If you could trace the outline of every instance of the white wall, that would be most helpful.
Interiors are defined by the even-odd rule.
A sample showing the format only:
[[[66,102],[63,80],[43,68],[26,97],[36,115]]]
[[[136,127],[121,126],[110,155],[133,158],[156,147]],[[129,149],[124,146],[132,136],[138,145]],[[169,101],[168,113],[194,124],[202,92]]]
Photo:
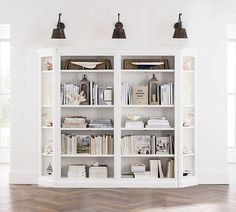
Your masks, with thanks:
[[[10,177],[10,183],[36,183],[38,168],[38,136],[39,132],[37,127],[38,121],[38,74],[36,49],[43,47],[53,46],[59,44],[50,39],[52,28],[56,26],[58,12],[63,12],[62,18],[66,26],[66,40],[59,42],[63,46],[72,46],[92,48],[97,47],[107,48],[134,47],[140,48],[145,47],[188,45],[199,49],[198,84],[198,146],[199,153],[198,160],[200,179],[200,183],[228,183],[226,160],[226,25],[228,21],[227,8],[228,4],[221,5],[219,0],[180,0],[176,1],[170,0],[163,1],[159,0],[101,0],[97,1],[91,0],[84,1],[80,0],[20,0],[12,0],[11,12],[12,16],[12,119],[12,163]],[[173,29],[173,24],[177,20],[179,12],[183,12],[184,26],[188,29],[189,40],[181,42],[172,39]],[[120,41],[112,40],[111,36],[114,24],[116,20],[118,11],[122,14],[121,18],[127,34],[127,39]],[[229,1],[229,6],[232,7],[233,1]]]

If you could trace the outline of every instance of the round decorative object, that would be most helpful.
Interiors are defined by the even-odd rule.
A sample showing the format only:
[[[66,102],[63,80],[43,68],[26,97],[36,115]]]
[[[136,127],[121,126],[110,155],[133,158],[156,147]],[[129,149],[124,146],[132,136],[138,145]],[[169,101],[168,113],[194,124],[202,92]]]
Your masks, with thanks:
[[[148,82],[148,87],[149,91],[148,93],[149,97],[148,101],[149,99],[149,105],[158,105],[159,103],[159,83],[157,79],[156,78],[155,74],[153,74],[152,79],[151,78]]]

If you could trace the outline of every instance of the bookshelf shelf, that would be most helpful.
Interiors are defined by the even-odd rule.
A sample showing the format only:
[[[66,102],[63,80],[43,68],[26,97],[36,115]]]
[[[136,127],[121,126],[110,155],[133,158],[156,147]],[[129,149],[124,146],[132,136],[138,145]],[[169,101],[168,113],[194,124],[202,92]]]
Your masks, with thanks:
[[[122,108],[174,108],[174,105],[122,105]]]
[[[152,70],[146,69],[137,69],[139,70],[135,69],[124,69],[120,71],[123,73],[174,73],[175,71],[176,70],[168,69],[150,69]]]
[[[53,72],[53,70],[44,70],[40,72],[43,74],[52,74]]]
[[[192,74],[196,72],[193,70],[183,70],[183,73],[187,73]]]
[[[115,71],[113,70],[93,70],[85,69],[83,70],[61,70],[61,73],[112,73]]]
[[[188,127],[184,127],[182,128],[187,130],[190,129],[194,129],[194,126],[190,126]]]
[[[52,154],[43,153],[40,155],[47,157],[52,157],[54,155]]]
[[[150,158],[154,158],[169,157],[175,157],[175,155],[173,154],[138,154],[136,155],[121,155],[121,157],[126,158],[132,157],[134,158],[139,157]]]
[[[61,105],[61,108],[114,108],[114,105]]]
[[[61,154],[61,157],[65,157],[65,158],[69,157],[74,158],[78,157],[79,158],[97,158],[101,157],[102,158],[108,158],[106,157],[111,158],[115,156],[113,155],[102,155],[88,154],[72,154],[74,155],[68,154]]]
[[[62,131],[112,131],[115,129],[113,128],[61,128]]]
[[[182,154],[183,157],[193,157],[194,155],[194,153],[191,153],[187,154]]]
[[[176,129],[174,128],[139,128],[141,129],[137,128],[121,128],[121,130],[126,131],[172,131]]]
[[[40,99],[39,115],[40,119],[39,126],[40,143],[39,154],[40,158],[39,185],[68,188],[102,188],[121,187],[173,188],[191,186],[198,184],[197,171],[197,151],[196,144],[197,140],[196,105],[196,81],[197,73],[195,63],[196,53],[194,49],[182,48],[166,48],[135,50],[119,50],[89,49],[85,50],[77,48],[56,47],[39,50],[39,69]],[[84,169],[87,177],[89,176],[89,167],[97,163],[107,171],[107,178],[71,178],[67,178],[69,169],[75,165],[84,164],[82,168],[78,166],[76,171]],[[154,170],[153,166],[163,167],[163,178],[141,178],[136,174],[136,178],[125,178],[125,174],[131,173],[132,164],[143,164],[147,175]],[[84,65],[95,65],[94,69],[80,69],[72,60],[92,63]],[[84,90],[85,103],[104,104],[102,105],[76,105],[82,97],[81,90]],[[152,91],[148,88],[149,80],[155,81],[153,73],[158,81],[154,86]],[[133,122],[129,120],[132,115],[140,117],[141,122]],[[182,154],[183,148],[189,148],[194,154]],[[144,101],[139,100],[137,95],[139,90],[143,92]],[[183,170],[192,170],[191,176],[183,176]],[[61,126],[86,126],[86,128],[65,128]],[[82,79],[85,73],[87,78],[85,90]],[[149,101],[158,101],[159,105],[151,105]],[[183,127],[183,123],[190,125],[192,127]],[[153,128],[138,128],[146,125]],[[49,154],[44,153],[51,149],[53,153]],[[51,122],[54,126],[44,126]],[[167,175],[175,177],[166,179]],[[102,125],[108,128],[97,128]],[[163,150],[164,143],[168,147]],[[149,94],[153,92],[155,90],[154,96]],[[95,126],[96,128],[89,128],[88,126]],[[45,68],[52,69],[46,72]],[[103,63],[96,65],[98,61]],[[156,154],[144,154],[149,152]]]
[[[47,126],[43,126],[40,128],[45,129],[53,129],[53,127]]]

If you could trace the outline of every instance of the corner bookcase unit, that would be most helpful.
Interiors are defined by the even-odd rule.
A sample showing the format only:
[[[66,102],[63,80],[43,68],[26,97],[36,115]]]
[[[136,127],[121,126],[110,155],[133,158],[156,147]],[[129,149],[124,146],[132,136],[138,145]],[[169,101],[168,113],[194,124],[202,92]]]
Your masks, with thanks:
[[[98,50],[58,47],[58,48],[39,49],[40,108],[40,156],[39,185],[55,187],[158,187],[184,187],[198,184],[196,158],[197,153],[196,142],[196,77],[196,55],[195,50],[186,48],[163,48],[144,50]],[[173,141],[173,152],[163,153],[156,152],[156,143],[152,150],[149,149],[149,154],[138,154],[134,151],[128,154],[121,151],[124,138],[133,139],[132,147],[138,144],[134,137],[139,139],[142,135],[149,138],[165,137],[169,136]],[[168,98],[169,103],[161,104],[148,104],[147,97],[148,93],[143,90],[145,98],[145,103],[133,104],[134,94],[130,91],[147,85],[154,73],[160,85],[170,85],[169,90],[174,99]],[[107,104],[98,104],[91,94],[84,91],[85,102],[79,103],[69,103],[78,100],[78,96],[68,96],[63,93],[65,88],[80,95],[76,87],[85,75],[90,82],[89,88],[97,95],[100,103],[100,88],[107,91],[112,96],[112,100]],[[88,127],[68,127],[62,124],[66,118],[72,120],[68,117],[77,117],[81,122],[82,117],[86,117],[86,122],[103,119],[112,120],[112,125],[103,127],[98,126]],[[137,127],[136,125],[126,126],[126,120],[129,115],[138,115],[145,125],[150,118],[164,117],[170,122],[168,126]],[[101,165],[107,165],[107,178],[89,178],[89,167],[97,162]],[[160,162],[165,177],[150,177],[150,160]],[[68,177],[68,171],[72,164],[85,168],[87,177]],[[137,174],[131,179],[131,167],[135,164],[144,164],[148,176],[141,176]],[[91,153],[92,148],[98,147],[99,143],[92,144],[92,137],[102,139],[102,152]],[[89,143],[89,151],[78,153],[78,140]],[[151,97],[155,102],[160,100],[160,92],[158,88],[158,96]],[[65,136],[71,140],[78,139],[68,147],[68,140],[64,140]],[[96,62],[96,68],[91,66],[91,61]],[[103,98],[106,93],[102,93]],[[166,174],[170,174],[167,179]]]

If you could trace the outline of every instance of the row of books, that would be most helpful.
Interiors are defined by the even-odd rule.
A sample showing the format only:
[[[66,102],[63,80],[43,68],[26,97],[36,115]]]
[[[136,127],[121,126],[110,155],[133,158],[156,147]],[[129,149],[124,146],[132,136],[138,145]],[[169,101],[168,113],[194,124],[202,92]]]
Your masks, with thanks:
[[[131,136],[126,136],[122,137],[121,142],[121,154],[124,155],[147,154],[174,154],[174,139],[172,135],[165,137],[159,137],[152,135],[129,135]]]
[[[113,154],[113,136],[109,135],[100,135],[96,136],[86,135],[71,135],[62,133],[61,138],[61,153],[64,154],[85,154],[102,155]]]
[[[164,84],[159,86],[160,98],[159,104],[162,105],[173,105],[174,103],[174,84],[172,83],[166,83],[168,84]]]
[[[150,160],[150,176],[156,178],[156,177],[158,178],[162,178],[166,177],[169,178],[173,178],[174,176],[174,160],[172,159],[168,159],[167,163],[166,172],[165,174],[164,172],[162,162],[161,160]]]
[[[80,90],[79,85],[72,83],[62,83],[61,86],[61,102],[62,100],[61,104],[64,105],[74,105],[78,104],[78,99],[76,98],[79,94]]]
[[[121,104],[124,105],[148,105],[149,103],[148,99],[150,94],[149,95],[149,91],[148,86],[136,86],[130,87],[128,83],[122,83],[121,86]],[[157,86],[156,97],[155,97],[157,106],[158,105],[173,105],[174,103],[174,84],[172,83],[168,83],[160,85]]]
[[[124,105],[131,105],[133,104],[132,89],[128,84],[129,83],[122,83],[121,86],[121,104]]]
[[[122,178],[136,178],[140,179],[157,178],[174,178],[174,161],[173,159],[169,159],[168,159],[166,164],[165,162],[166,167],[163,167],[163,165],[162,160],[151,160],[149,161],[150,165],[150,171],[147,171],[146,168],[145,164],[141,163],[135,163],[131,164],[131,170],[132,174],[122,174]]]
[[[112,87],[97,86],[99,85],[91,80],[89,83],[90,88],[89,86],[90,97],[89,104],[92,105],[112,105],[113,97],[113,91]]]
[[[112,87],[98,86],[98,84],[92,81],[89,81],[89,96],[86,95],[88,94],[84,94],[87,99],[84,100],[90,105],[112,105],[113,97],[113,91]],[[70,83],[62,83],[61,86],[61,104],[64,105],[77,105],[81,104],[80,99],[81,98],[80,94],[82,90],[80,88],[78,84]]]

